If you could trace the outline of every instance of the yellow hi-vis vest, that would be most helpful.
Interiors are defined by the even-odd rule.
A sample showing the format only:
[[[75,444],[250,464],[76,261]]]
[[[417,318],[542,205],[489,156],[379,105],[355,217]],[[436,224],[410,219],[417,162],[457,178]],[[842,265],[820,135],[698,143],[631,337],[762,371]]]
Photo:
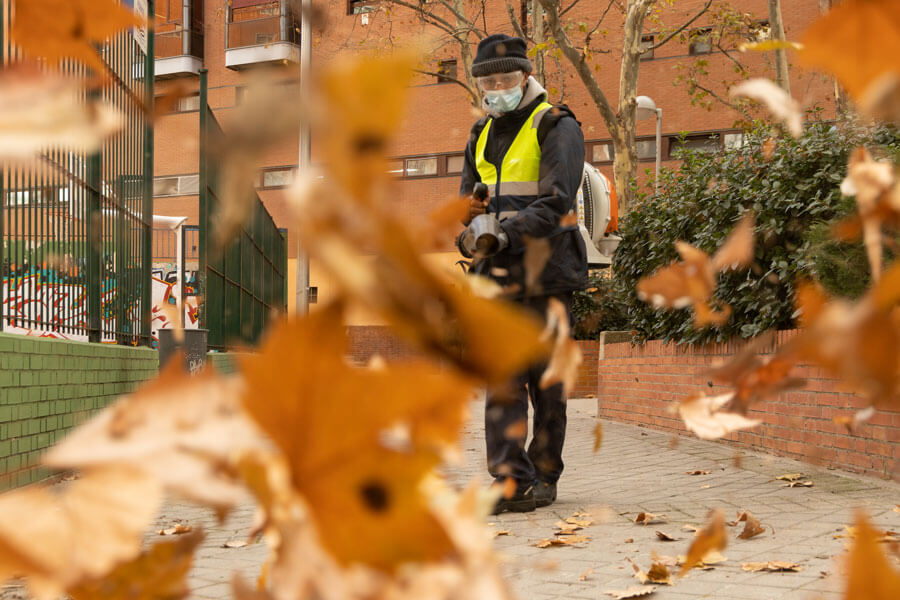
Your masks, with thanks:
[[[538,196],[539,169],[541,158],[541,150],[537,133],[540,120],[553,105],[543,101],[536,107],[520,129],[502,160],[499,174],[496,167],[485,158],[485,149],[493,118],[489,119],[479,136],[476,144],[475,153],[476,168],[482,182],[487,185],[492,199],[497,196],[497,188],[499,182],[499,193],[505,196],[512,196],[528,198]]]

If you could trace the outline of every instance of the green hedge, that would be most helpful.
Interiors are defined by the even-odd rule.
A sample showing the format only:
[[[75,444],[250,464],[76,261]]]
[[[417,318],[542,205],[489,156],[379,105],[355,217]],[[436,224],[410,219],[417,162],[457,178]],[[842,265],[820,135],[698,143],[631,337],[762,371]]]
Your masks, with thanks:
[[[598,331],[587,326],[599,305],[605,305],[612,322],[621,317],[614,328],[634,330],[636,341],[652,339],[692,343],[736,337],[749,338],[771,328],[793,327],[793,283],[801,276],[818,275],[834,294],[858,295],[866,286],[868,275],[861,244],[838,244],[827,239],[830,225],[855,210],[852,199],[842,198],[839,190],[851,149],[865,143],[878,154],[897,156],[900,142],[897,131],[889,128],[867,129],[849,120],[836,123],[812,122],[799,140],[781,138],[771,147],[769,127],[761,125],[746,135],[743,146],[718,153],[683,151],[680,169],[662,171],[660,194],[638,193],[634,207],[621,219],[622,242],[614,255],[612,280],[603,298],[576,302],[577,331],[586,338]],[[750,270],[720,276],[715,297],[733,307],[733,316],[723,328],[693,329],[691,310],[660,311],[637,299],[635,287],[639,279],[678,258],[673,243],[683,239],[710,253],[719,247],[744,212],[753,211],[757,220],[755,260]]]

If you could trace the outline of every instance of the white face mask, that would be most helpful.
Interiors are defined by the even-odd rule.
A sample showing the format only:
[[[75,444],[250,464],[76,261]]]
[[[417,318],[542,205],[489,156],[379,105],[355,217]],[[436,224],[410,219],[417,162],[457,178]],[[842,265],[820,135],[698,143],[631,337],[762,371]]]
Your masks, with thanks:
[[[514,110],[520,102],[523,96],[523,90],[521,86],[516,86],[512,88],[503,90],[493,90],[485,92],[485,100],[489,107],[499,113],[505,113]]]

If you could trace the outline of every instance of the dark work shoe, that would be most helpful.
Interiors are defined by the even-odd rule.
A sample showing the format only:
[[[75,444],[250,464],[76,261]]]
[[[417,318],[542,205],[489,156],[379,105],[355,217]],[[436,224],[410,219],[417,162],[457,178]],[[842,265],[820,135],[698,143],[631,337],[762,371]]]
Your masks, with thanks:
[[[504,512],[529,512],[534,511],[536,507],[534,490],[533,485],[530,484],[523,488],[518,488],[511,498],[499,498],[491,513],[493,515],[497,515]]]
[[[536,507],[543,507],[551,505],[552,503],[556,501],[557,493],[557,488],[556,483],[542,482],[544,481],[537,480],[534,485],[534,498]]]

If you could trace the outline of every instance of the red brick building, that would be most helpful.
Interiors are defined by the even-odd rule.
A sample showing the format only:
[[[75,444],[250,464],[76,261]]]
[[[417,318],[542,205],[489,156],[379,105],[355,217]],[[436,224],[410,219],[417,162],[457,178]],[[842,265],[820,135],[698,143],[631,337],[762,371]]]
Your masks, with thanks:
[[[321,66],[340,53],[355,52],[388,52],[393,45],[416,42],[423,48],[422,70],[433,74],[418,74],[412,87],[405,121],[394,142],[392,170],[397,174],[398,209],[409,216],[424,215],[439,202],[456,194],[462,154],[474,116],[467,91],[447,78],[455,73],[463,80],[459,47],[437,28],[423,23],[412,10],[375,0],[328,2],[315,1],[321,17],[313,34],[313,67]],[[209,103],[226,130],[255,67],[280,63],[286,83],[299,77],[299,3],[288,0],[232,0],[225,2],[194,0],[156,0],[157,95],[176,85],[197,89],[199,68],[209,69]],[[728,20],[719,12],[706,13],[668,43],[646,55],[640,66],[638,93],[652,97],[663,112],[661,155],[666,166],[682,135],[691,147],[720,146],[741,141],[735,123],[742,115],[714,98],[728,99],[725,82],[738,80],[737,63],[746,66],[746,76],[774,76],[771,55],[733,51],[742,36],[750,42],[765,36],[768,20],[766,0],[731,1],[740,14],[733,34],[720,42],[729,53],[718,52],[716,38]],[[197,208],[198,96],[190,95],[180,101],[176,113],[161,118],[156,125],[155,168],[155,213],[187,215],[196,223]],[[553,102],[566,102],[583,123],[587,159],[611,176],[612,148],[604,122],[571,65],[551,52],[546,59],[546,84]],[[282,194],[298,162],[298,136],[291,135],[260,159],[259,194],[280,226],[290,227]],[[614,109],[617,103],[624,17],[614,5],[594,37],[594,73]],[[832,83],[826,77],[791,65],[792,93],[804,107],[820,106],[833,113]],[[645,22],[644,43],[656,43],[696,14],[705,3],[701,0],[680,0]],[[793,0],[782,4],[787,39],[795,40],[819,15],[819,0]],[[475,15],[475,2],[464,2],[468,15],[487,31],[515,34],[505,2],[487,2],[487,13]],[[580,2],[563,16],[572,25],[570,36],[577,40],[581,29],[590,30],[607,8],[607,2]],[[653,170],[656,152],[654,121],[637,122],[640,181],[646,181],[645,170]],[[698,81],[711,91],[699,105],[679,79],[694,69],[705,72]],[[312,264],[311,283],[321,301],[327,298],[328,283]],[[515,3],[514,13],[521,26],[530,32],[534,18],[526,10],[527,2]],[[289,302],[293,303],[294,244],[291,238]],[[435,259],[451,265],[457,256],[450,250]],[[313,138],[313,162],[316,158],[316,142]],[[429,10],[435,3],[419,3]]]

